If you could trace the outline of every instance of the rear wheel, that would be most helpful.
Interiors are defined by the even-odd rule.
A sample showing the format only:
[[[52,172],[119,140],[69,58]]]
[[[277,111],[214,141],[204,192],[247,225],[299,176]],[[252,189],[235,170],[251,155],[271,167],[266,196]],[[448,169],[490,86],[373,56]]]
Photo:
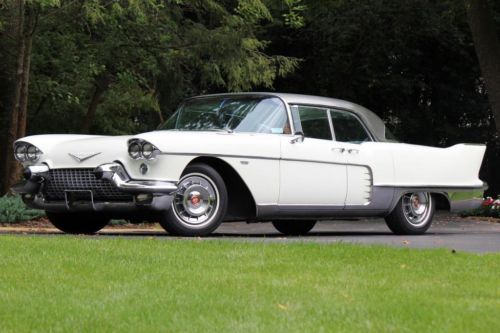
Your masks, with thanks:
[[[315,220],[277,220],[272,222],[273,226],[280,232],[286,235],[305,235],[315,226],[316,222]]]
[[[66,233],[75,234],[94,234],[103,228],[108,224],[110,219],[101,215],[97,214],[85,213],[62,213],[46,212],[46,214],[51,223],[58,229]]]
[[[406,235],[413,235],[426,233],[431,224],[435,209],[435,205],[434,200],[431,194],[427,192],[416,192],[412,193],[407,193],[402,196],[394,209],[385,219],[388,226],[395,234]]]
[[[188,236],[206,236],[213,232],[221,223],[226,213],[228,200],[227,190],[224,181],[218,172],[210,166],[205,164],[194,164],[187,167],[179,181],[178,190],[174,196],[171,208],[160,216],[160,225],[169,233],[173,235]]]

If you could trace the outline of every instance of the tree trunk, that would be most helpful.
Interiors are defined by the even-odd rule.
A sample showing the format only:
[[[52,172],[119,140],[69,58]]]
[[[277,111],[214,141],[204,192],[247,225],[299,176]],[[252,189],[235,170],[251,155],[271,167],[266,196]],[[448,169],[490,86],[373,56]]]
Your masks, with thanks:
[[[465,0],[468,22],[471,30],[476,52],[479,62],[481,70],[485,83],[496,126],[497,136],[500,136],[500,45],[496,31],[491,8],[490,8],[487,0]]]
[[[6,149],[4,173],[4,180],[1,193],[2,195],[9,192],[12,185],[17,179],[16,170],[17,164],[13,157],[13,144],[18,137],[19,117],[19,110],[21,106],[21,98],[24,74],[25,54],[25,46],[24,19],[25,5],[24,0],[17,0],[15,5],[16,9],[12,24],[13,24],[17,43],[17,62],[11,106],[8,118],[9,119],[8,128],[6,139]]]
[[[96,113],[98,105],[103,102],[105,93],[107,89],[107,85],[96,82],[94,92],[89,104],[85,117],[83,121],[82,129],[82,133],[90,133],[90,130],[95,118]]]
[[[18,127],[17,134],[18,138],[26,136],[27,120],[28,101],[29,93],[29,85],[31,66],[31,57],[34,28],[36,17],[33,12],[29,12],[28,16],[28,20],[27,27],[29,27],[28,31],[24,39],[25,44],[23,58],[23,74],[20,98],[20,105],[18,117]]]

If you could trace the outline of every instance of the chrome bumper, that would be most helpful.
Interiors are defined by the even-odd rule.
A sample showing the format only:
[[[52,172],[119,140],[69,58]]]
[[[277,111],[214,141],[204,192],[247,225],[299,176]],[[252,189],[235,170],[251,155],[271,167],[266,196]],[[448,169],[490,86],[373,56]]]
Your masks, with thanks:
[[[44,210],[52,212],[87,212],[91,211],[98,212],[107,213],[118,216],[125,216],[128,214],[135,213],[161,211],[169,210],[173,197],[169,195],[154,196],[146,202],[142,203],[136,201],[124,202],[104,202],[84,201],[71,201],[71,200],[52,202],[47,201],[40,195],[23,194],[22,197],[24,203],[31,208]]]
[[[98,166],[94,171],[95,178],[106,180],[110,182],[121,191],[133,194],[134,201],[122,202],[94,201],[92,190],[74,191],[69,191],[65,192],[65,200],[61,201],[48,201],[44,198],[41,190],[44,182],[50,179],[50,170],[47,165],[27,167],[24,171],[25,181],[17,184],[13,186],[12,190],[17,193],[21,194],[25,204],[32,208],[56,212],[63,211],[89,211],[119,213],[125,213],[151,211],[160,211],[169,209],[172,201],[172,194],[178,189],[176,184],[172,182],[148,180],[131,180],[123,166],[117,163],[111,163]],[[89,200],[73,200],[73,192],[89,192]]]
[[[119,189],[125,192],[136,193],[155,193],[170,194],[173,192],[177,191],[177,185],[173,182],[149,180],[131,180],[130,178],[121,165],[117,163],[111,163],[98,166],[94,171],[94,173],[97,179],[106,179],[110,181]]]

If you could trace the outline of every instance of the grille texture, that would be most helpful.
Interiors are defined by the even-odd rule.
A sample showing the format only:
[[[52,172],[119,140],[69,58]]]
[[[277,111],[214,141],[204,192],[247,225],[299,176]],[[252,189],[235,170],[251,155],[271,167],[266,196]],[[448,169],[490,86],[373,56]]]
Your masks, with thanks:
[[[132,201],[133,197],[129,194],[123,192],[118,189],[107,180],[97,180],[93,173],[93,169],[85,168],[79,169],[53,169],[49,171],[50,177],[45,183],[43,191],[46,199],[56,201],[65,200],[65,191],[70,191],[73,199],[86,200],[90,200],[90,191],[92,192],[94,201]]]

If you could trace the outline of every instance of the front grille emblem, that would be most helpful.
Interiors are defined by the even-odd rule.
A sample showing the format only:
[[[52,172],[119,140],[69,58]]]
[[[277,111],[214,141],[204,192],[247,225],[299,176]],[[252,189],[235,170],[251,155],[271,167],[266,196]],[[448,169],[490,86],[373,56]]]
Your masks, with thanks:
[[[102,153],[100,152],[96,153],[90,152],[81,152],[77,153],[69,153],[67,154],[74,158],[79,162],[82,162],[93,157],[98,155]]]

